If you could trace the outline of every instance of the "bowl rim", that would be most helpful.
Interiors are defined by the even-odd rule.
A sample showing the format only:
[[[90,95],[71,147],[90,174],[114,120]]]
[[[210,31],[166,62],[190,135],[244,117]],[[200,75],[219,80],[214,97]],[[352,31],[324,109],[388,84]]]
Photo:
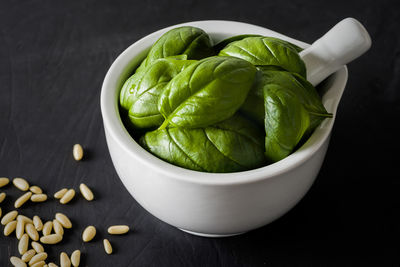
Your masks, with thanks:
[[[330,99],[330,110],[327,108],[329,112],[334,113],[333,118],[324,121],[301,147],[285,158],[272,164],[255,169],[244,171],[228,173],[210,173],[191,170],[176,166],[158,158],[140,146],[130,135],[123,124],[118,109],[118,99],[120,88],[117,88],[118,81],[124,68],[141,52],[150,47],[159,36],[172,28],[189,25],[201,28],[208,27],[212,25],[214,29],[224,27],[233,28],[237,31],[241,29],[246,29],[248,33],[258,32],[287,40],[296,44],[302,47],[308,46],[308,44],[273,31],[264,27],[246,23],[234,21],[220,20],[205,20],[201,21],[193,21],[170,26],[159,30],[143,37],[124,50],[114,61],[107,72],[102,85],[100,100],[101,110],[105,132],[119,144],[133,159],[151,168],[160,174],[180,181],[208,185],[232,185],[256,182],[261,180],[270,179],[284,173],[291,171],[308,160],[320,149],[323,144],[329,137],[335,120],[337,107],[344,90],[348,77],[347,67],[345,66],[332,75],[337,76],[331,86],[330,91],[334,85],[337,91],[336,99]],[[238,34],[232,32],[232,36]]]

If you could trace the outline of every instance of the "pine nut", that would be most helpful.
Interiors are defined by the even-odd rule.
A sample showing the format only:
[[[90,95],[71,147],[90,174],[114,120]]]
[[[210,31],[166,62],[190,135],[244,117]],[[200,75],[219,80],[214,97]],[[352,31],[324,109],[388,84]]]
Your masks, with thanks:
[[[6,193],[2,192],[1,194],[0,192],[0,202],[1,204],[4,200],[6,196]]]
[[[33,241],[38,241],[39,239],[39,235],[33,224],[28,223],[28,224],[25,225],[25,230],[26,232]]]
[[[29,223],[33,224],[33,220],[28,217],[27,217],[23,215],[18,215],[17,217],[17,221],[21,220],[25,222],[23,223]]]
[[[56,244],[60,242],[61,240],[62,242],[62,236],[58,234],[49,234],[51,235],[43,236],[40,238],[40,242],[44,244]]]
[[[61,199],[65,194],[68,190],[67,188],[64,188],[58,191],[54,194],[54,198],[59,199]]]
[[[33,225],[34,225],[36,230],[38,231],[42,231],[43,229],[43,223],[39,216],[35,215],[33,218]]]
[[[32,193],[37,194],[42,194],[43,192],[41,188],[37,186],[32,186],[29,188]]]
[[[47,195],[45,194],[33,194],[31,197],[31,201],[34,202],[43,202],[47,200]]]
[[[68,217],[62,213],[56,213],[55,218],[56,216],[56,218],[61,224],[64,228],[68,228],[66,229],[72,228],[72,224]]]
[[[44,252],[44,248],[43,247],[40,243],[33,241],[31,243],[32,248],[37,252],[35,253],[39,253]]]
[[[12,221],[17,217],[18,213],[18,211],[14,210],[15,211],[11,211],[4,215],[1,221],[1,224],[4,225],[5,225]]]
[[[51,263],[48,264],[48,267],[59,267],[57,265],[51,262]]]
[[[61,205],[62,204],[66,204],[71,201],[74,198],[75,194],[75,190],[73,189],[69,189],[60,200]]]
[[[45,261],[40,261],[30,266],[31,267],[44,267],[46,265]]]
[[[60,263],[61,267],[69,267],[71,266],[71,262],[68,256],[65,252],[62,252],[60,255]]]
[[[111,226],[108,228],[108,232],[109,234],[118,235],[124,234],[128,232],[129,230],[129,226],[125,225],[114,225],[116,226]]]
[[[29,200],[32,195],[32,192],[28,192],[24,194],[15,201],[14,207],[16,208],[20,208],[23,204]]]
[[[74,267],[78,267],[80,263],[80,260],[81,254],[80,250],[76,250],[72,253],[71,258],[71,262]]]
[[[49,221],[45,223],[43,227],[42,234],[43,232],[43,236],[45,236],[50,235],[53,228],[53,222],[51,221]]]
[[[83,152],[84,154],[82,146],[79,144],[75,144],[73,147],[73,156],[76,161],[80,161],[83,157]]]
[[[25,226],[25,221],[23,220],[18,220],[17,218],[16,234],[17,239],[19,239],[19,241],[24,234]]]
[[[22,258],[21,256],[22,261],[26,262],[30,261],[33,256],[35,256],[36,252],[34,249],[31,249],[27,251],[22,255]]]
[[[2,210],[0,206],[0,219],[2,215]]]
[[[0,188],[6,186],[9,182],[9,178],[5,177],[0,177]]]
[[[29,265],[31,266],[36,263],[42,261],[46,260],[48,255],[47,254],[46,252],[42,252],[40,253],[39,253],[32,257],[30,261],[29,260]]]
[[[88,242],[92,240],[95,237],[96,233],[96,228],[93,226],[89,226],[83,231],[82,238],[84,242]]]
[[[80,191],[83,196],[86,200],[91,201],[95,198],[94,197],[93,193],[89,187],[83,183],[81,183],[79,189],[80,187]]]
[[[27,267],[26,263],[19,258],[18,258],[14,256],[13,255],[10,259],[11,264],[15,267]]]
[[[53,221],[53,228],[55,233],[61,235],[65,234],[64,233],[64,230],[60,222],[55,219]]]
[[[29,244],[29,236],[26,234],[24,234],[21,238],[18,244],[18,249],[20,254],[22,255],[27,252]]]
[[[6,224],[5,228],[4,229],[4,235],[7,236],[8,236],[16,229],[17,221],[13,220],[15,221],[12,221]]]
[[[18,188],[19,190],[23,191],[27,191],[29,188],[29,184],[25,179],[21,178],[14,178],[13,181],[14,186]]]
[[[113,249],[112,248],[111,244],[108,239],[104,239],[103,242],[104,248],[106,253],[108,254],[112,254]]]

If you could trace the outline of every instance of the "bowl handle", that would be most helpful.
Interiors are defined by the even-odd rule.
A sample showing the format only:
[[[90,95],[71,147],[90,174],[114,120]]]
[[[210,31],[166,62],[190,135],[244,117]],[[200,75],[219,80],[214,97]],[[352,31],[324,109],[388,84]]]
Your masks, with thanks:
[[[344,65],[359,57],[369,49],[371,45],[371,39],[368,33],[362,24],[354,18],[346,18],[337,24],[324,35],[313,43],[311,46],[299,53],[305,63],[307,71],[307,79],[315,86],[331,74],[339,69]]]

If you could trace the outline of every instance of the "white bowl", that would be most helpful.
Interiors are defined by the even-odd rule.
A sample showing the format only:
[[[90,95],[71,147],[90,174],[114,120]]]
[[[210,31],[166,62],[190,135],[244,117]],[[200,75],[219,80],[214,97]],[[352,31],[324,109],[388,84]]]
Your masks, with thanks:
[[[157,158],[145,150],[131,137],[121,121],[118,106],[119,91],[123,83],[145,56],[152,44],[165,32],[175,27],[189,25],[201,28],[209,34],[215,43],[228,37],[241,34],[257,34],[278,37],[303,47],[309,46],[307,44],[262,27],[244,23],[229,21],[196,21],[172,26],[153,33],[141,39],[126,49],[114,62],[105,76],[101,94],[101,108],[108,147],[116,170],[124,185],[135,199],[149,212],[161,220],[182,230],[198,235],[214,237],[236,235],[265,225],[280,217],[296,205],[309,189],[317,176],[326,153],[335,117],[324,121],[315,131],[306,143],[291,155],[276,163],[260,168],[248,171],[232,173],[209,173],[193,171],[172,165]],[[323,103],[328,111],[335,114],[348,77],[347,68],[343,67],[327,79],[322,85]]]

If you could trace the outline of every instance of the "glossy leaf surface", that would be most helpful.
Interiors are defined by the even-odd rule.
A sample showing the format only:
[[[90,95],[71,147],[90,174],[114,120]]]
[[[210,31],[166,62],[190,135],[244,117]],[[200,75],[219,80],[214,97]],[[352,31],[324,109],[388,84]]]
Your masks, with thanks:
[[[291,72],[297,73],[306,78],[306,70],[304,62],[301,59],[297,51],[291,46],[286,44],[287,42],[270,37],[249,37],[242,40],[231,43],[222,50],[220,51],[219,56],[230,56],[240,58],[250,62],[254,65],[260,66],[267,65],[277,66]]]
[[[312,112],[319,113],[325,113],[326,111],[322,103],[319,95],[315,88],[306,80],[301,76],[297,74],[283,71],[279,68],[268,66],[270,67],[259,67],[254,84],[251,89],[244,103],[240,109],[242,113],[258,123],[263,125],[265,116],[264,97],[263,87],[269,83],[276,83],[288,88],[292,88],[306,108]],[[320,116],[316,116],[310,115],[311,117],[312,124],[319,125],[321,118]]]
[[[120,103],[123,108],[128,111],[129,119],[135,128],[154,128],[160,126],[164,120],[164,118],[160,113],[157,108],[159,97],[170,80],[188,66],[196,62],[195,60],[177,60],[169,58],[165,59],[158,59],[141,72],[138,72],[131,76],[125,83],[121,91],[120,98]]]
[[[162,127],[166,127],[168,124],[178,127],[202,127],[210,125],[229,118],[236,112],[243,103],[254,81],[255,75],[257,70],[253,65],[244,60],[230,57],[210,57],[191,65],[172,79],[161,95],[158,108],[161,113],[166,119]]]
[[[162,35],[152,46],[147,56],[140,65],[136,72],[140,72],[157,59],[178,55],[186,55],[188,59],[201,59],[213,55],[212,41],[211,40],[207,33],[200,29],[195,27],[183,26],[171,30]]]
[[[274,162],[282,159],[292,153],[301,141],[308,137],[321,122],[324,118],[332,116],[325,109],[314,87],[305,80],[299,75],[281,71],[268,71],[264,73],[264,84],[262,88],[264,96],[265,120],[265,131],[266,135],[265,140],[266,155],[268,159]]]
[[[149,151],[158,157],[175,165],[194,170],[212,172],[231,172],[247,170],[263,166],[265,163],[263,133],[258,127],[248,120],[238,115],[235,115],[229,119],[214,125],[202,128],[167,128],[146,133],[141,139],[141,144]]]
[[[272,40],[274,40],[283,44],[289,46],[296,51],[299,52],[303,50],[302,48],[296,45],[284,40],[278,38],[272,37],[263,36],[255,34],[242,34],[244,35],[239,35],[233,36],[229,38],[225,39],[214,46],[214,49],[217,53],[218,52],[227,46],[227,45],[236,41],[242,40],[249,37],[261,37],[268,38]]]

